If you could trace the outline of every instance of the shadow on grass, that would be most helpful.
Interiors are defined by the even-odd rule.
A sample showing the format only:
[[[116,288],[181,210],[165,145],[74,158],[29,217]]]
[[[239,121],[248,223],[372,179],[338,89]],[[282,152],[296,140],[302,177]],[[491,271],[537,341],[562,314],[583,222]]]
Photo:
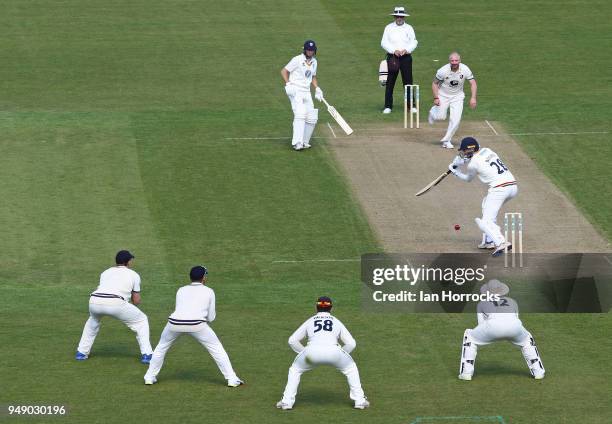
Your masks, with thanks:
[[[348,386],[345,390],[340,391],[338,390],[329,390],[324,388],[320,388],[315,390],[312,389],[300,390],[296,398],[296,405],[311,406],[340,405],[346,405],[352,408],[353,402],[348,395]]]

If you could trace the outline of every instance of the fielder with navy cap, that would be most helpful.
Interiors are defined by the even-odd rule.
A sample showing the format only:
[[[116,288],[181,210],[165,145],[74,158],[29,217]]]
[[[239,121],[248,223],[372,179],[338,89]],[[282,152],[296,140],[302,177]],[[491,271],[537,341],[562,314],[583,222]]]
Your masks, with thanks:
[[[287,384],[282,399],[276,405],[278,409],[289,410],[293,408],[295,398],[302,374],[320,365],[329,365],[334,367],[344,374],[347,378],[350,390],[350,397],[354,402],[355,409],[364,409],[369,406],[369,402],[365,396],[361,384],[358,369],[350,354],[356,347],[356,342],[344,325],[338,319],[331,315],[332,301],[329,297],[319,297],[316,306],[317,314],[307,320],[289,337],[289,345],[298,354],[289,370]],[[307,347],[302,346],[301,340],[308,338]],[[343,347],[339,345],[338,340],[342,341]]]
[[[229,357],[217,336],[208,323],[213,321],[216,317],[215,302],[215,294],[213,290],[206,286],[208,271],[204,266],[194,266],[190,271],[191,284],[182,287],[177,291],[175,311],[171,314],[156,347],[148,370],[144,377],[145,385],[151,385],[157,382],[157,377],[162,367],[166,354],[178,337],[184,334],[192,335],[209,352],[226,380],[229,387],[237,387],[243,384],[234,371],[231,364]]]
[[[75,358],[82,361],[88,359],[92,346],[99,331],[102,317],[108,316],[119,319],[135,333],[140,347],[142,363],[148,364],[151,358],[152,352],[149,336],[149,326],[147,316],[135,306],[141,303],[140,287],[141,281],[140,276],[130,268],[133,262],[134,257],[128,250],[121,250],[116,255],[116,266],[109,268],[100,275],[99,287],[90,295],[89,308],[90,316],[84,327]]]
[[[512,249],[512,245],[506,241],[497,222],[497,216],[502,206],[508,201],[516,196],[518,192],[517,182],[507,166],[494,151],[488,148],[480,148],[479,144],[474,137],[466,137],[461,142],[458,155],[449,166],[449,170],[458,178],[469,183],[476,176],[485,184],[489,186],[488,192],[482,202],[482,218],[475,218],[476,223],[483,233],[482,243],[478,245],[478,249],[494,249],[492,256],[500,256],[506,248]],[[465,166],[465,173],[460,169]]]
[[[318,119],[318,109],[314,108],[310,90],[311,84],[315,89],[315,98],[320,102],[323,98],[323,92],[318,85],[317,74],[317,60],[315,57],[317,50],[316,43],[312,40],[307,40],[304,44],[302,54],[294,57],[281,71],[281,75],[285,83],[285,90],[290,102],[294,116],[293,125],[292,148],[297,151],[310,148],[310,140]]]

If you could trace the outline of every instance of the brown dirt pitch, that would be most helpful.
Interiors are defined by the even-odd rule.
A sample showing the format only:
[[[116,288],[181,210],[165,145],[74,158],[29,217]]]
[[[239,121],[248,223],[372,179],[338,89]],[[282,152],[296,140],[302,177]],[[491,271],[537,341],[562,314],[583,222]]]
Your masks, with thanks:
[[[450,175],[437,186],[421,197],[415,197],[415,193],[445,171],[456,154],[457,150],[442,149],[438,141],[445,131],[446,122],[431,127],[425,122],[420,129],[405,129],[400,126],[358,129],[349,137],[328,138],[331,150],[347,176],[355,196],[363,208],[383,248],[388,252],[474,252],[482,235],[473,219],[481,215],[481,202],[488,189],[477,178],[468,184]],[[503,212],[522,212],[524,224],[524,252],[549,253],[610,251],[610,244],[585,218],[568,198],[542,173],[511,136],[507,135],[499,123],[491,122],[495,131],[484,122],[463,121],[453,143],[468,135],[477,138],[482,146],[489,147],[499,154],[518,180],[520,194],[501,209],[498,221],[503,230]],[[455,223],[462,227],[458,232],[454,228]]]

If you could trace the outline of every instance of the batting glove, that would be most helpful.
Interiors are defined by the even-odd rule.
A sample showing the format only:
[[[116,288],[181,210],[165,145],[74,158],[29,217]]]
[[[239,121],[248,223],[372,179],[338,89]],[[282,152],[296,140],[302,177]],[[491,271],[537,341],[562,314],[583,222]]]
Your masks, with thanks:
[[[454,175],[457,172],[456,170],[457,166],[457,165],[454,164],[454,160],[451,164],[449,164],[448,168]]]
[[[318,87],[316,87],[315,92],[315,99],[321,102],[323,98],[323,91]]]
[[[454,159],[452,163],[452,165],[456,166],[460,166],[464,164],[464,159],[457,155]]]
[[[292,97],[295,96],[296,92],[296,87],[292,85],[292,84],[288,82],[285,86],[285,90],[288,97]]]

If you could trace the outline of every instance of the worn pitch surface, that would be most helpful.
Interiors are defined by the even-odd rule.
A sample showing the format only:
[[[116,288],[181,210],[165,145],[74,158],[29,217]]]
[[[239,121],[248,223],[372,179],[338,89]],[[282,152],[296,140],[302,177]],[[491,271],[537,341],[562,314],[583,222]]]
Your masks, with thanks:
[[[446,123],[439,123],[431,127],[425,123],[420,129],[405,129],[400,126],[356,129],[351,137],[330,138],[331,149],[347,175],[354,192],[384,248],[390,252],[474,252],[482,236],[474,221],[481,213],[481,203],[487,188],[477,179],[468,184],[451,175],[423,196],[415,198],[415,193],[445,171],[457,151],[440,148],[438,141],[444,132]],[[462,136],[475,136],[482,146],[493,148],[519,181],[519,195],[504,205],[498,217],[503,232],[503,212],[522,212],[524,224],[524,252],[598,252],[610,249],[610,245],[573,204],[537,167],[531,159],[498,122],[463,122],[455,138],[455,148]],[[458,232],[454,228],[455,223],[462,227]]]

